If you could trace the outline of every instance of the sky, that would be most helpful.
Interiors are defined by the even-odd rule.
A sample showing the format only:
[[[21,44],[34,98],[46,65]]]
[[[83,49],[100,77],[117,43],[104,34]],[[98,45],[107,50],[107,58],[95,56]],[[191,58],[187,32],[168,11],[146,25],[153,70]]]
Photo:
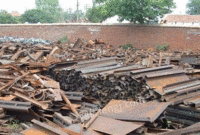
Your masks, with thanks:
[[[8,12],[17,11],[22,14],[27,10],[30,9],[35,8],[35,0],[0,0],[1,1],[2,1],[0,5],[0,9],[2,9],[8,11]],[[174,10],[172,14],[185,14],[186,9],[186,5],[188,1],[189,0],[174,0],[174,1],[176,4],[177,8]],[[65,11],[70,8],[73,8],[71,9],[76,10],[76,8],[77,0],[59,0],[59,2],[61,6],[64,10]],[[79,5],[80,9],[84,11],[85,10],[85,6],[86,4],[91,7],[92,5],[92,0],[79,0]]]

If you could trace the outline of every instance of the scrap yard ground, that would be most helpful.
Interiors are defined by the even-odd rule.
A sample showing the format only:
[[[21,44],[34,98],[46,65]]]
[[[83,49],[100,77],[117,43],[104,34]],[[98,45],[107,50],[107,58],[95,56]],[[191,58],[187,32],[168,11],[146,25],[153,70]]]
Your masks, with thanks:
[[[156,134],[165,135],[198,134],[200,131],[200,82],[199,78],[200,72],[199,27],[151,26],[142,26],[126,24],[118,24],[108,25],[92,24],[88,25],[82,24],[60,24],[52,25],[45,24],[43,25],[0,25],[0,32],[0,77],[0,134],[47,135],[102,135],[106,134],[121,135]]]

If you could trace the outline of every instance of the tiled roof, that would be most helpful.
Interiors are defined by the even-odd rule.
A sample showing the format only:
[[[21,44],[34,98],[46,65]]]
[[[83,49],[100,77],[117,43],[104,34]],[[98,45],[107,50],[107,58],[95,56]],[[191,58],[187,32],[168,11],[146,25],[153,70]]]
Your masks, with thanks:
[[[166,17],[162,19],[165,23],[176,23],[174,22],[181,23],[200,23],[200,15],[167,15]]]
[[[21,14],[15,11],[16,12],[12,12],[11,15],[12,16],[14,17],[21,16]]]

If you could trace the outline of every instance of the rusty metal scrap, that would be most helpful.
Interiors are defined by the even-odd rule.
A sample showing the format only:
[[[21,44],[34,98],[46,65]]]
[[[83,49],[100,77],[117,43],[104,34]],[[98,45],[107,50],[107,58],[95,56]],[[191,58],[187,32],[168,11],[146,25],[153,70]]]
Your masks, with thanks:
[[[116,120],[114,119],[101,116],[98,116],[94,122],[91,126],[90,128],[95,130],[96,131],[102,132],[108,134],[119,134],[117,135],[127,134],[135,130],[144,125],[144,123],[131,122],[127,122]]]
[[[143,121],[147,121],[152,122],[156,120],[159,116],[167,107],[169,104],[170,103],[166,103],[152,102],[143,103],[128,101],[123,101],[119,100],[119,101],[116,100],[112,100],[103,108],[102,113],[101,115],[107,117],[122,120],[126,120]]]
[[[13,94],[18,97],[26,101],[30,102],[35,105],[40,107],[45,110],[46,109],[48,108],[48,104],[47,103],[43,103],[30,98],[23,94],[16,91],[13,93]]]
[[[191,132],[198,130],[188,127],[200,121],[199,118],[199,109],[200,105],[199,98],[200,82],[198,76],[199,53],[168,51],[170,52],[153,51],[151,48],[147,50],[139,50],[132,47],[122,47],[115,48],[111,45],[106,44],[102,39],[90,40],[79,39],[73,44],[52,43],[42,40],[35,39],[23,40],[8,37],[0,46],[0,128],[12,126],[14,119],[17,126],[17,131],[21,131],[20,124],[25,129],[20,133],[27,134],[65,134],[75,135],[84,134],[122,134],[147,133],[153,130],[165,132],[163,131],[175,130],[170,133],[180,133],[180,129],[185,132],[187,126]],[[5,133],[9,133],[8,129]],[[186,106],[182,107],[183,103]]]
[[[13,110],[24,111],[28,111],[31,107],[31,103],[29,102],[24,102],[10,101],[6,101],[0,100],[0,107],[6,110]]]

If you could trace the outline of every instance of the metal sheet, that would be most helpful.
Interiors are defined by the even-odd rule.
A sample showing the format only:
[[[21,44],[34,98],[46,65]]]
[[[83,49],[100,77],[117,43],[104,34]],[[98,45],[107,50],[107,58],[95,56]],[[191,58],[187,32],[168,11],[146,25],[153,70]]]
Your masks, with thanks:
[[[110,118],[105,117],[101,116],[98,116],[91,126],[90,127],[91,129],[105,133],[109,134],[118,135],[124,135],[129,133],[135,130],[144,125],[144,123],[140,123],[126,122],[121,121]]]
[[[165,76],[152,78],[148,78],[146,79],[146,83],[147,83],[149,87],[155,89],[155,91],[161,95],[163,95],[166,93],[163,91],[163,87],[167,85],[175,83],[185,81],[190,79],[184,74],[175,74],[177,75]]]
[[[169,102],[159,102],[153,101],[145,103],[140,103],[132,101],[113,100],[112,100],[103,108],[101,116],[103,116],[120,120],[126,120],[143,121],[147,121],[152,122],[159,117],[160,114],[166,109],[169,104]]]

